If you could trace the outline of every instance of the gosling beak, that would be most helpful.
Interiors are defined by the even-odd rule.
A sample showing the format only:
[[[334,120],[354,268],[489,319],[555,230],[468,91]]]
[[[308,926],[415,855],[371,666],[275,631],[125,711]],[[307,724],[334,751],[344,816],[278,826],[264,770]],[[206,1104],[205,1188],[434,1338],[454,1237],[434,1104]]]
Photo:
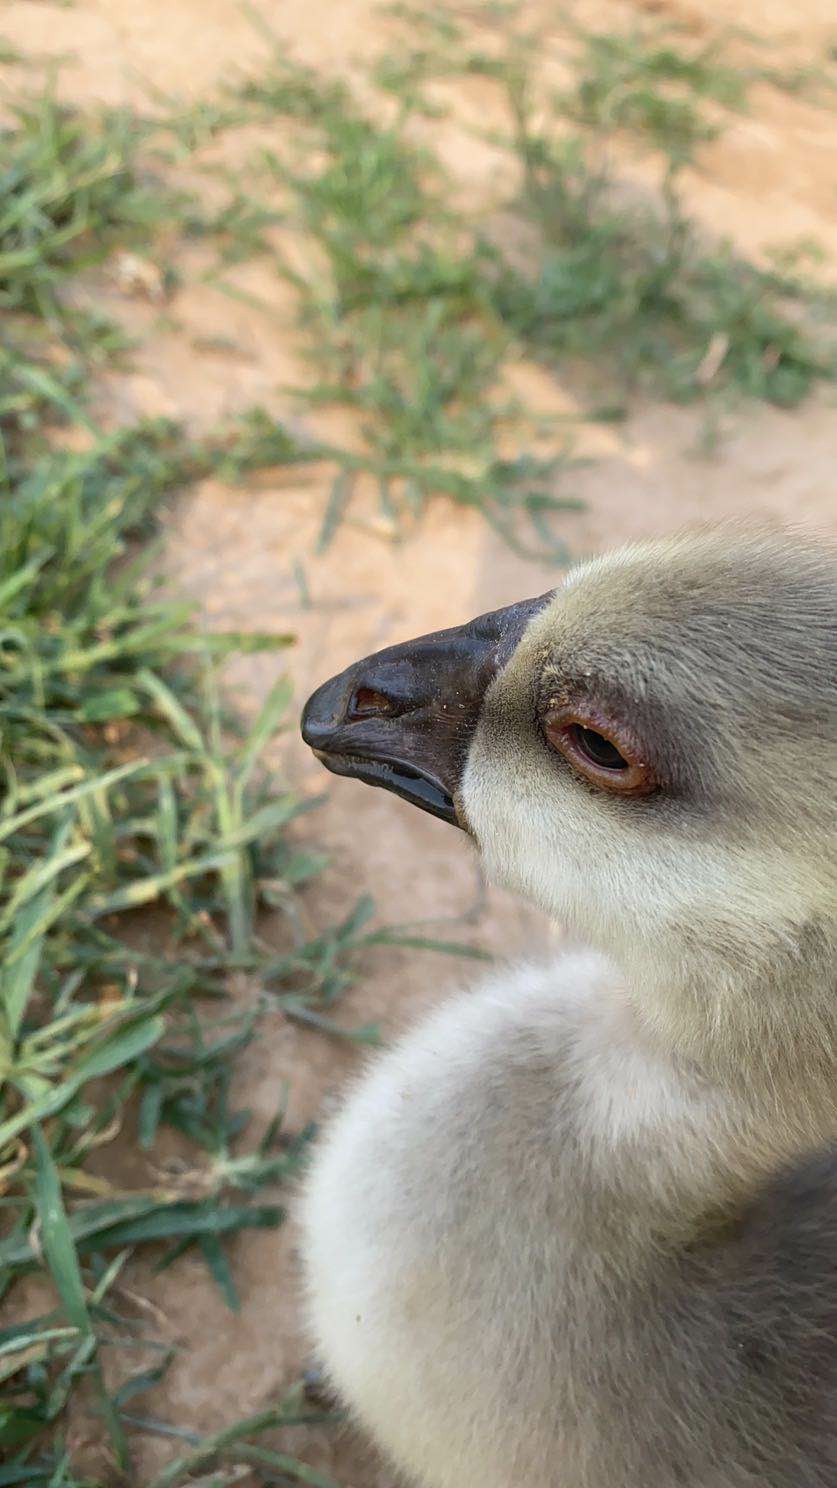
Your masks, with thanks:
[[[351,666],[318,688],[306,703],[302,719],[302,737],[329,770],[389,790],[443,820],[464,827],[455,804],[466,758],[487,688],[515,650],[530,620],[551,597],[550,593],[482,615],[463,626],[441,631],[383,650]]]

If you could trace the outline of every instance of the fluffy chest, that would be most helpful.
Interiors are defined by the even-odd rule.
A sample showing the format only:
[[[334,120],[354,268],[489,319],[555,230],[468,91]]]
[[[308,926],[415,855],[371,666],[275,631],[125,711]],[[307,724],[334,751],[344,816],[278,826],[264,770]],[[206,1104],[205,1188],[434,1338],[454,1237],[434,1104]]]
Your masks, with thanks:
[[[565,1471],[590,1448],[590,1382],[627,1376],[646,1323],[649,1248],[681,1174],[690,1165],[692,1189],[700,1186],[688,1140],[711,1114],[662,1073],[647,1070],[613,1027],[609,1039],[592,1041],[577,990],[582,970],[590,977],[593,964],[565,968],[564,996],[556,996],[555,974],[523,972],[516,987],[492,988],[450,1004],[376,1065],[352,1096],[320,1153],[309,1186],[304,1216],[314,1326],[324,1354],[344,1395],[400,1461],[439,1448],[438,1483],[446,1483],[447,1463],[470,1461],[468,1482],[500,1483],[496,1424],[511,1412],[532,1429],[510,1434],[505,1473],[535,1473],[535,1463],[520,1457],[559,1442]],[[473,1465],[488,1440],[492,1443],[479,1479]],[[560,1482],[585,1482],[580,1470]]]

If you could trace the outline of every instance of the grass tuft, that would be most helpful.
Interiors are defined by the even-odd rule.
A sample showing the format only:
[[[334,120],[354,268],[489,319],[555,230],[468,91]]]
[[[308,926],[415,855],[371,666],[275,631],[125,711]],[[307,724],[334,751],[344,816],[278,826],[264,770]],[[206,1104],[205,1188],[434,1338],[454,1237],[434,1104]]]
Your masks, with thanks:
[[[363,453],[329,450],[339,469],[322,529],[322,546],[350,512],[357,475],[371,477],[378,489],[381,530],[396,537],[420,516],[430,498],[439,496],[479,510],[513,544],[561,558],[565,550],[549,526],[549,514],[577,505],[554,489],[554,473],[567,462],[566,452],[544,459],[509,448],[508,430],[521,413],[502,392],[502,372],[512,341],[498,311],[488,269],[491,254],[447,205],[451,186],[438,160],[410,140],[412,102],[403,96],[394,121],[385,124],[364,113],[345,85],[321,81],[316,73],[277,55],[265,77],[244,84],[235,95],[263,118],[287,117],[305,130],[294,161],[273,152],[261,155],[265,188],[290,194],[290,217],[309,239],[314,272],[303,274],[284,263],[279,269],[295,288],[314,379],[301,396],[311,409],[338,404],[357,413],[365,445]]]
[[[520,209],[537,234],[537,251],[523,264],[498,256],[494,280],[495,303],[504,320],[534,353],[555,368],[581,360],[606,376],[614,391],[643,389],[659,397],[689,402],[727,393],[790,407],[800,403],[817,380],[832,380],[837,369],[833,336],[817,334],[812,318],[804,316],[804,295],[795,277],[748,263],[729,244],[709,242],[687,215],[673,185],[660,203],[618,191],[614,180],[595,163],[588,144],[581,139],[554,139],[534,131],[522,120],[517,146],[525,169]]]
[[[687,51],[676,31],[667,27],[624,34],[580,32],[573,85],[558,97],[558,108],[580,123],[604,135],[623,130],[639,137],[646,145],[663,153],[675,168],[691,161],[699,147],[717,138],[724,129],[724,110],[742,111],[747,107],[747,76],[724,60],[720,44],[716,40]]]
[[[113,111],[91,118],[62,106],[49,91],[13,104],[10,121],[0,132],[0,304],[5,309],[22,310],[50,319],[67,313],[57,298],[66,277],[102,260],[115,244],[142,240],[161,217],[161,191],[140,179],[136,160],[142,129],[135,116]]]

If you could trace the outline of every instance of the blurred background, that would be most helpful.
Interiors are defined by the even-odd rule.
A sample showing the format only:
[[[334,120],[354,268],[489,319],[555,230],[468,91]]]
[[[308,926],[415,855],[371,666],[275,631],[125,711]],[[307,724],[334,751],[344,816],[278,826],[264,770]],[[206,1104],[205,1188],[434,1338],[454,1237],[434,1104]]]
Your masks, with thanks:
[[[390,1488],[391,1475],[299,1381],[308,1364],[289,1205],[315,1124],[369,1045],[388,1038],[489,957],[537,950],[553,932],[484,883],[465,838],[384,793],[326,778],[296,738],[298,710],[312,687],[362,654],[550,587],[567,563],[614,544],[709,520],[744,518],[836,529],[837,23],[829,0],[769,0],[731,19],[722,0],[433,5],[311,0],[7,0],[0,14],[0,720],[4,791],[0,816],[0,1484],[172,1487],[180,1483]]]

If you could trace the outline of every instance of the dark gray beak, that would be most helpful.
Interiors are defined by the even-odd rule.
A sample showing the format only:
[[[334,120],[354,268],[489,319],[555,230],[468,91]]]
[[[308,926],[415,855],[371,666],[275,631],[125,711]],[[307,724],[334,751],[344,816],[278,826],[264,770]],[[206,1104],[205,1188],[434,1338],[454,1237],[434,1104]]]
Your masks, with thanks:
[[[455,804],[470,743],[489,684],[513,654],[530,620],[551,597],[550,593],[482,615],[463,626],[438,632],[386,649],[350,667],[318,688],[306,703],[302,719],[302,737],[328,769],[389,790],[445,821],[462,826]]]

